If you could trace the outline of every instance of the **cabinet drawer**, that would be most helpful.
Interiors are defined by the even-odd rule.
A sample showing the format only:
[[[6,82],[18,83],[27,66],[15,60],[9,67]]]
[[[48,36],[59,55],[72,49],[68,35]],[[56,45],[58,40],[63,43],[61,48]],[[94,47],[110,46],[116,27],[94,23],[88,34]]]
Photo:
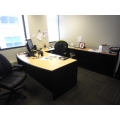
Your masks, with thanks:
[[[114,72],[114,67],[103,64],[102,64],[95,62],[90,61],[82,59],[78,59],[78,66],[92,71],[97,72],[101,74],[108,75],[109,76],[113,76]]]
[[[104,54],[97,53],[85,51],[78,51],[77,53],[77,57],[78,59],[82,59],[90,61],[95,62],[102,64],[111,65],[109,66],[114,66],[114,65],[116,61],[116,59],[117,57],[112,55]]]

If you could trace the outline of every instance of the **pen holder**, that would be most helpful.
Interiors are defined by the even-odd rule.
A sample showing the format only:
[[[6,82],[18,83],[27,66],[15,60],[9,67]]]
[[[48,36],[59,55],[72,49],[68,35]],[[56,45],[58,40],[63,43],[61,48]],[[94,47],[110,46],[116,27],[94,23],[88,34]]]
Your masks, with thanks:
[[[41,52],[41,56],[44,56],[42,50]]]
[[[43,55],[43,51],[39,51],[38,55],[39,53],[42,57]]]

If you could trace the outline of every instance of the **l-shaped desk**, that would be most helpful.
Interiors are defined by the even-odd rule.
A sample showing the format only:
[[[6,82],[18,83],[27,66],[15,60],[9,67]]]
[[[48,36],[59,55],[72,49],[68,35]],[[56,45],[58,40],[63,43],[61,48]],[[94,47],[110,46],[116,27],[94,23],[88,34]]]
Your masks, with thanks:
[[[113,77],[117,60],[118,57],[117,54],[110,54],[91,52],[90,53],[89,48],[82,49],[74,48],[69,47],[70,51],[72,51],[75,53],[76,57],[76,59],[72,59],[70,58],[66,60],[61,60],[57,58],[54,58],[45,60],[37,59],[30,57],[26,57],[25,54],[21,53],[17,54],[17,57],[18,63],[23,65],[24,67],[25,72],[27,73],[45,87],[53,93],[53,99],[55,99],[57,98],[69,90],[77,84],[77,68],[78,66],[94,71],[108,76]],[[50,52],[55,49],[47,50],[49,49],[43,49],[44,56],[48,56],[52,55]]]
[[[69,58],[70,59],[62,60],[58,59],[60,58],[55,58],[43,60],[41,58],[37,59],[33,57],[25,57],[27,56],[23,53],[18,53],[17,56],[18,63],[23,65],[24,71],[33,78],[46,88],[53,93],[53,97],[54,101],[56,99],[69,90],[77,84],[77,71],[78,69],[77,64],[77,60]],[[52,55],[53,54],[47,52],[46,53],[47,49],[43,49],[44,56],[43,57]]]

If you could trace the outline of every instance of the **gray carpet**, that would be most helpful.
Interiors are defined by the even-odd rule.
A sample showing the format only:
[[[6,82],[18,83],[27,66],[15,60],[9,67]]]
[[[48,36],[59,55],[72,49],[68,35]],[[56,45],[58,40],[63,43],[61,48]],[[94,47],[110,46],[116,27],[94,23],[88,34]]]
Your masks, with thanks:
[[[120,80],[113,78],[100,74],[87,70],[82,68],[78,68],[78,80],[77,85],[60,97],[54,101],[53,101],[52,97],[53,97],[51,92],[49,91],[29,76],[27,78],[24,84],[27,87],[19,92],[27,96],[27,98],[26,99],[22,99],[15,95],[13,95],[9,102],[9,105],[120,105]],[[8,97],[7,94],[6,96],[1,98],[0,100],[0,104],[3,105],[5,104]],[[0,93],[4,92],[6,91],[2,89]]]

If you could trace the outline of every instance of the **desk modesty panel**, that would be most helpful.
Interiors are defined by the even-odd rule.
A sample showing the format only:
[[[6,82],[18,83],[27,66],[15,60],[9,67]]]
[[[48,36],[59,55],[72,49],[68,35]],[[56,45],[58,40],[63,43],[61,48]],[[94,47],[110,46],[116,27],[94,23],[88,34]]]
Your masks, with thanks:
[[[27,57],[22,53],[18,54],[17,53],[17,57],[18,63],[23,65],[23,68],[25,72],[46,88],[53,93],[53,100],[57,99],[59,97],[72,88],[77,84],[77,71],[78,69],[77,64],[77,60],[75,60],[70,58],[65,60],[61,60],[57,58],[49,59],[45,60],[37,59],[33,59],[33,57]],[[53,55],[44,51],[44,55],[43,57],[50,55]]]

